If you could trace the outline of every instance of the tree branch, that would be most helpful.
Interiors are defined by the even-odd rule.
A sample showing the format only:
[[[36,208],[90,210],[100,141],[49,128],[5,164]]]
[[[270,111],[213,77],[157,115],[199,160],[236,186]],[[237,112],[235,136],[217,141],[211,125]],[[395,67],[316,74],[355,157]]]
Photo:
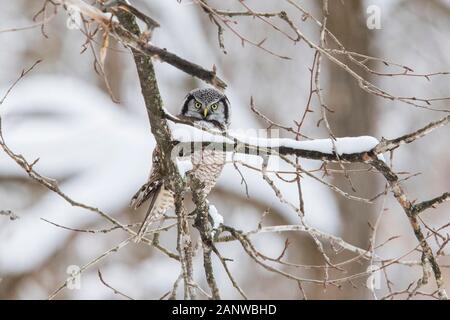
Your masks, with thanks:
[[[421,246],[423,255],[424,255],[431,265],[435,277],[438,293],[440,299],[447,299],[447,295],[444,286],[444,282],[440,268],[435,256],[422,231],[419,223],[417,219],[417,214],[410,200],[408,200],[407,196],[399,182],[398,176],[382,161],[378,160],[374,160],[370,162],[386,179],[396,199],[403,209],[410,223],[415,235]],[[424,210],[428,205],[423,205]],[[444,194],[446,199],[449,195]],[[425,203],[431,202],[429,201]]]
[[[160,168],[162,176],[166,177],[165,186],[173,191],[176,211],[178,219],[178,237],[177,246],[183,271],[185,286],[185,298],[195,299],[195,289],[189,284],[193,283],[192,256],[192,247],[188,231],[188,224],[183,205],[184,183],[171,156],[172,145],[171,144],[172,136],[166,120],[164,114],[163,102],[159,90],[151,57],[141,53],[132,47],[132,51],[138,74],[141,88],[151,127],[151,131],[154,136],[157,143],[157,147],[160,151],[161,168]],[[124,11],[118,11],[117,17],[126,30],[138,37],[141,35],[140,30],[135,18],[131,13]]]
[[[450,122],[450,115],[445,117],[437,121],[432,122],[414,132],[404,135],[395,139],[389,140],[382,140],[379,145],[377,145],[373,150],[374,154],[379,154],[387,152],[393,150],[399,146],[403,144],[407,144],[412,142],[419,138],[424,136],[438,128],[447,124]]]
[[[416,215],[429,208],[435,208],[437,205],[447,201],[450,200],[450,192],[446,192],[440,196],[437,197],[427,201],[424,201],[420,203],[413,206],[412,210],[415,215]]]
[[[203,247],[203,254],[204,268],[207,281],[212,293],[212,298],[216,300],[220,299],[220,295],[213,269],[211,257],[212,249],[213,246],[211,233],[212,229],[209,220],[209,206],[203,191],[204,186],[195,176],[191,174],[190,179],[191,184],[190,187],[193,197],[193,201],[196,206],[196,216],[194,225],[200,233]]]
[[[156,58],[173,66],[184,72],[200,79],[220,89],[226,89],[226,83],[216,75],[216,70],[207,70],[200,66],[187,60],[182,58],[175,54],[153,45],[148,42],[149,35],[142,36],[136,23],[131,29],[130,21],[124,18],[124,14],[135,19],[129,7],[134,8],[128,5],[125,12],[121,6],[110,8],[116,15],[119,20],[119,23],[113,19],[107,14],[97,8],[90,5],[81,0],[53,0],[57,3],[75,7],[86,17],[90,18],[102,25],[104,30],[108,32],[123,44],[132,48],[135,53],[139,52],[143,55]],[[154,27],[160,26],[155,20],[140,13],[140,18]]]

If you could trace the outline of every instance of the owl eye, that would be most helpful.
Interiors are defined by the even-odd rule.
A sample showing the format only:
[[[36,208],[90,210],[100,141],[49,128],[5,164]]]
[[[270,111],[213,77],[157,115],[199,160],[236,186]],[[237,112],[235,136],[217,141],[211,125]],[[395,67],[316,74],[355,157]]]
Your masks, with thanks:
[[[215,103],[211,105],[211,109],[214,111],[218,109],[218,105],[219,104]]]
[[[196,109],[200,109],[202,107],[202,103],[201,103],[197,101],[196,101],[194,105],[194,106]]]

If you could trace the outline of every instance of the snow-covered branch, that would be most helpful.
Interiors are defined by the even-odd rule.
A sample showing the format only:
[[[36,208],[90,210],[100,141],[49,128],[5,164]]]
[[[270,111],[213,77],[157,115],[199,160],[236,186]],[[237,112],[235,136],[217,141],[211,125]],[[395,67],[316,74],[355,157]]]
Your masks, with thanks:
[[[177,147],[175,151],[182,150],[186,152],[192,151],[196,148],[200,148],[208,147],[215,150],[219,150],[232,153],[240,153],[263,156],[274,155],[292,155],[303,158],[326,161],[333,161],[356,162],[367,162],[371,157],[368,153],[372,151],[379,143],[377,139],[370,136],[350,137],[336,138],[333,143],[332,138],[301,141],[287,138],[272,138],[253,137],[233,132],[231,129],[227,134],[223,134],[210,129],[195,127],[193,123],[178,119],[166,113],[166,117],[174,123],[169,123],[171,130],[174,143]],[[382,154],[377,157],[383,161]]]

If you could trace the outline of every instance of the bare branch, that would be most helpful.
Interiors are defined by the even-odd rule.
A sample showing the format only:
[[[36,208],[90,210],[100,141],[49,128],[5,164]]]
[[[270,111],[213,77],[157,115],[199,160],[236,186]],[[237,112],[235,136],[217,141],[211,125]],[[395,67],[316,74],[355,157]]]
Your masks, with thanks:
[[[372,151],[377,154],[384,153],[388,151],[393,150],[399,146],[403,144],[407,144],[412,142],[419,138],[420,138],[430,133],[439,127],[447,125],[450,121],[450,116],[447,116],[437,121],[432,122],[414,132],[404,135],[395,139],[389,140],[382,140],[379,145],[376,146]]]
[[[450,200],[450,192],[446,192],[440,196],[437,197],[430,200],[424,201],[413,206],[412,210],[414,214],[418,214],[430,208],[434,208],[439,204],[446,202],[446,201]]]
[[[102,284],[104,284],[107,288],[111,289],[114,293],[122,296],[129,300],[134,300],[134,299],[127,295],[114,288],[106,282],[103,278],[103,276],[99,268],[98,271],[98,276]]]

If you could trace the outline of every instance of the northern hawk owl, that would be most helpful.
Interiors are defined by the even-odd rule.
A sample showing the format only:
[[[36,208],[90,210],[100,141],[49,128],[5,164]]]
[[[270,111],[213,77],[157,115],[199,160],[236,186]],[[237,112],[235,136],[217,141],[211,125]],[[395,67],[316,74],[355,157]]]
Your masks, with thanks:
[[[215,129],[221,132],[225,132],[228,128],[230,121],[230,106],[226,95],[212,88],[206,88],[202,89],[196,89],[188,93],[182,106],[181,112],[178,117],[181,119],[192,121],[194,125],[210,129]],[[164,185],[164,178],[160,170],[160,161],[159,156],[160,152],[156,146],[153,153],[152,168],[147,184],[146,182],[133,197],[131,201],[131,207],[135,209],[142,205],[145,201],[150,200],[150,204],[145,218],[137,234],[136,241],[140,241],[145,234],[149,225],[157,220],[170,208],[174,206],[173,192]],[[192,164],[192,173],[204,186],[203,192],[207,195],[214,186],[222,170],[225,163],[225,153],[220,150],[205,150],[201,148],[198,150],[194,149],[189,157]]]

